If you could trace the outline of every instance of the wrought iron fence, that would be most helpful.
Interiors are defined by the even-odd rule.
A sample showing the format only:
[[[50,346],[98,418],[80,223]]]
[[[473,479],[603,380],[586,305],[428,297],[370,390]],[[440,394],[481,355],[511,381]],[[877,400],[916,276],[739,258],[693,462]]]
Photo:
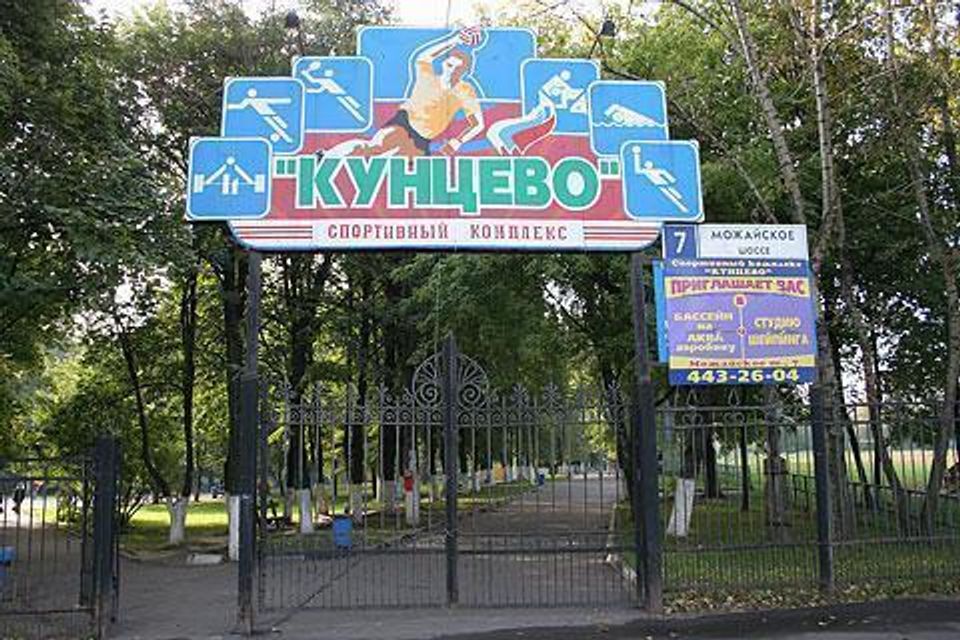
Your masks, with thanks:
[[[112,440],[98,444],[95,454],[68,459],[21,458],[0,462],[0,638],[75,638],[100,637],[106,622],[115,613],[117,590],[116,539],[113,535],[118,460],[115,446]]]
[[[883,580],[956,580],[960,572],[960,468],[955,438],[939,461],[945,479],[938,492],[928,489],[940,418],[937,403],[827,406],[816,412],[805,397],[760,388],[728,394],[682,389],[657,411],[659,504],[631,503],[634,415],[629,398],[616,387],[564,391],[551,386],[533,395],[519,386],[504,394],[493,390],[478,363],[458,354],[448,366],[439,353],[420,365],[409,388],[402,391],[315,388],[297,391],[279,384],[264,392],[259,492],[260,525],[258,587],[260,608],[438,606],[456,603],[469,606],[638,605],[643,572],[636,569],[643,535],[634,522],[634,509],[656,511],[660,519],[664,586],[668,594],[691,590],[715,592],[867,585]]]
[[[813,423],[809,405],[801,401],[740,405],[735,394],[732,402],[703,405],[694,393],[682,392],[678,401],[660,411],[661,485],[665,583],[668,591],[812,587],[824,581],[824,557],[829,562],[827,579],[838,586],[866,585],[883,580],[912,581],[955,579],[960,575],[960,462],[956,446],[950,446],[945,459],[945,481],[936,493],[938,505],[935,512],[926,507],[940,405],[889,403],[874,407],[858,404],[825,407],[827,511],[818,499]],[[822,512],[830,529],[818,527],[818,513]],[[826,544],[829,554],[819,553]]]
[[[410,387],[397,395],[383,388],[363,394],[353,388],[294,390],[279,384],[264,399],[260,491],[259,604],[265,610],[303,606],[334,607],[441,606],[455,602],[467,606],[605,605],[637,602],[626,555],[633,553],[632,536],[619,531],[614,518],[617,505],[626,501],[626,488],[618,457],[617,429],[624,430],[625,402],[617,389],[564,392],[552,387],[534,395],[518,387],[503,395],[490,388],[485,371],[471,359],[460,355],[446,363],[438,353],[418,367]],[[457,373],[447,378],[444,372],[448,366]]]

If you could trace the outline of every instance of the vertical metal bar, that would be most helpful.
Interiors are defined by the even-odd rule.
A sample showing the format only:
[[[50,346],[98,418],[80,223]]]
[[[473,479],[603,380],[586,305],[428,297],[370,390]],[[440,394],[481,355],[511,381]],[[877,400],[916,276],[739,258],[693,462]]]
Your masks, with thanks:
[[[254,498],[256,467],[257,430],[259,423],[258,359],[261,288],[261,255],[257,252],[250,252],[248,258],[246,340],[245,368],[241,376],[241,407],[239,469],[238,477],[240,487],[239,512],[238,615],[237,621],[239,630],[248,635],[252,634],[254,626],[253,595],[253,575],[255,556],[255,509]]]
[[[455,422],[457,369],[457,348],[453,336],[449,335],[443,345],[443,410],[445,450],[444,455],[444,465],[446,469],[446,521],[445,542],[447,566],[447,605],[455,605],[459,598],[457,568],[458,529],[457,525],[458,471],[458,435]]]
[[[81,565],[80,572],[81,591],[79,601],[81,606],[87,607],[92,605],[93,572],[90,557],[90,535],[89,520],[92,516],[91,509],[91,471],[89,459],[83,459],[80,464],[82,479],[81,535],[80,546]],[[7,530],[7,510],[4,508],[3,519],[3,528]],[[3,498],[0,494],[0,504],[4,503]]]
[[[662,611],[663,591],[658,486],[658,465],[656,435],[654,390],[648,357],[645,294],[642,257],[640,253],[632,253],[631,258],[631,283],[635,361],[636,391],[634,395],[636,405],[633,414],[633,460],[634,468],[633,489],[634,514],[642,513],[642,517],[634,517],[635,542],[643,576],[644,604],[649,612],[658,612]]]
[[[378,487],[380,496],[380,507],[378,517],[379,523],[378,528],[381,532],[386,530],[385,515],[389,507],[391,510],[394,505],[388,504],[387,497],[393,493],[387,494],[386,483],[386,460],[384,456],[385,446],[384,447],[386,427],[383,420],[384,398],[384,390],[382,386],[377,396],[377,404],[375,408],[375,412],[377,423],[377,452],[376,454],[378,463],[379,481]]]
[[[114,516],[114,506],[116,495],[116,477],[117,443],[112,436],[102,436],[97,439],[95,447],[96,481],[96,496],[94,506],[94,611],[94,619],[96,638],[103,638],[105,629],[105,623],[108,618],[108,604],[112,602],[111,589],[113,584]]]
[[[750,496],[751,482],[750,465],[748,456],[747,427],[746,423],[740,428],[739,439],[739,447],[741,467],[741,512],[748,512],[750,508]]]
[[[820,384],[815,383],[811,387],[810,399],[811,403],[811,421],[814,456],[815,488],[817,511],[817,528],[819,583],[822,590],[826,592],[832,591],[834,585],[833,564],[833,549],[831,539],[831,510],[829,488],[828,458],[827,453],[825,415],[823,389]]]
[[[118,441],[114,438],[115,445],[114,449],[112,486],[114,498],[111,512],[112,524],[112,561],[111,606],[111,623],[116,623],[120,605],[120,583],[121,579],[120,568],[120,520],[121,512],[120,503],[117,498],[120,494],[120,481],[122,470],[122,449]]]
[[[484,484],[487,488],[488,494],[488,500],[492,502],[495,500],[495,485],[492,442],[492,422],[490,418],[489,401],[489,397],[485,396],[481,405],[475,411],[481,414],[486,423],[486,467],[484,480]]]

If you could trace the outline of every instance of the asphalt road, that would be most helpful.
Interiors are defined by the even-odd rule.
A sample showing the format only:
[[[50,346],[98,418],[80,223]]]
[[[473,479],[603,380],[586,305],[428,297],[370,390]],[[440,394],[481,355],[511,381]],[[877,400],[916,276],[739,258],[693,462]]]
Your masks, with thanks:
[[[960,600],[897,600],[890,601],[807,609],[727,614],[667,620],[636,620],[620,625],[598,625],[558,628],[529,628],[474,634],[444,635],[437,637],[446,640],[669,640],[734,640],[759,639],[794,640],[960,640]]]

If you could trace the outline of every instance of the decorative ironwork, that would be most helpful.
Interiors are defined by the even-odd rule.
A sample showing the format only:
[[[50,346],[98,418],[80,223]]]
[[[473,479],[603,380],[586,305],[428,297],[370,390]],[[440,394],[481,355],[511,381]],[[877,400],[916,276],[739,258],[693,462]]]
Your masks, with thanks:
[[[310,386],[297,396],[283,381],[272,385],[262,413],[261,499],[276,504],[275,527],[261,527],[259,600],[263,608],[445,605],[445,542],[454,530],[461,605],[603,605],[636,603],[635,585],[625,581],[618,560],[634,552],[632,534],[613,518],[614,508],[630,509],[622,468],[631,470],[631,399],[618,382],[568,389],[552,384],[534,391],[518,385],[499,391],[492,388],[484,368],[468,356],[456,355],[453,408],[445,406],[442,353],[429,356],[417,367],[408,388],[396,392],[381,386],[360,398],[355,388]],[[674,391],[658,412],[661,502],[646,508],[663,509],[664,523],[671,521],[675,502],[694,498],[688,537],[668,527],[665,534],[667,589],[725,589],[732,585],[785,586],[816,583],[817,565],[811,562],[821,545],[810,522],[818,510],[810,406],[795,396],[771,399],[753,389],[718,390],[689,387]],[[853,490],[842,491],[853,517],[837,553],[860,553],[870,545],[893,541],[923,558],[931,540],[955,550],[960,543],[960,472],[949,470],[939,518],[927,532],[916,517],[897,528],[893,488],[870,466],[877,447],[887,447],[904,468],[901,478],[926,479],[922,462],[937,424],[937,407],[887,403],[880,408],[883,441],[874,443],[865,407],[852,405],[826,413],[829,428],[847,432],[828,461],[846,457],[848,467],[833,476],[848,479]],[[313,525],[329,526],[331,516],[353,519],[350,546],[336,546],[333,535],[296,535],[301,505],[286,490],[291,463],[308,470]],[[911,568],[955,578],[958,564],[945,565],[941,559]],[[920,485],[899,494],[917,514],[925,493]],[[305,444],[305,459],[288,455],[294,434]],[[852,561],[838,569],[838,583],[852,577]],[[456,433],[454,456],[445,457],[449,434]],[[449,479],[460,498],[448,504]],[[681,480],[693,488],[676,492]],[[724,553],[703,554],[705,546]],[[849,449],[858,439],[860,454]]]
[[[489,378],[481,365],[473,359],[463,354],[457,354],[455,386],[457,393],[458,406],[463,410],[479,407],[485,403],[490,390]],[[424,360],[414,372],[412,386],[414,398],[419,405],[426,407],[433,407],[441,405],[443,401],[443,352],[437,352]]]

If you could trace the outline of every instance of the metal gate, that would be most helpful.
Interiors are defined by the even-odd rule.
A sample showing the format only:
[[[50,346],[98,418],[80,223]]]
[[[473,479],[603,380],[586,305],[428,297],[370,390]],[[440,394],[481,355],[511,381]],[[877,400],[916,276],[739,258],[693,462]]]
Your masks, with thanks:
[[[397,395],[382,389],[370,394],[350,388],[340,390],[316,388],[300,393],[281,385],[263,393],[259,491],[258,600],[261,611],[303,607],[345,608],[464,605],[477,607],[636,605],[638,582],[632,566],[635,547],[625,480],[617,457],[626,450],[627,406],[618,388],[565,392],[552,386],[535,395],[518,386],[504,395],[493,390],[482,366],[458,352],[451,338],[442,351],[428,358],[415,370],[410,387]]]
[[[102,437],[91,454],[70,458],[23,458],[0,461],[0,638],[102,638],[106,624],[115,616],[118,591],[117,540],[115,533],[119,453],[115,439]]]

